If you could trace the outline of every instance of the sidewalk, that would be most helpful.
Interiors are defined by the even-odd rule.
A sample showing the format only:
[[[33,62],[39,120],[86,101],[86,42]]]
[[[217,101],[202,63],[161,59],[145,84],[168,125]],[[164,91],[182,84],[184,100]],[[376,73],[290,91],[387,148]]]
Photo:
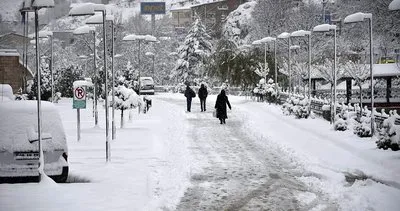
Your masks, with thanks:
[[[313,119],[297,119],[293,116],[284,116],[279,106],[253,102],[249,102],[237,105],[237,111],[232,112],[240,118],[244,118],[249,131],[257,137],[261,137],[261,142],[268,142],[267,145],[274,146],[279,150],[283,151],[286,156],[295,163],[308,171],[299,178],[312,186],[317,186],[332,196],[346,210],[364,210],[372,208],[376,210],[397,210],[400,205],[399,199],[400,195],[400,154],[396,152],[377,149],[375,141],[370,138],[360,138],[349,130],[344,132],[334,131],[328,121],[319,118]],[[345,175],[357,175],[365,179],[346,182]],[[240,98],[233,97],[234,101]],[[349,180],[354,179],[350,176]]]

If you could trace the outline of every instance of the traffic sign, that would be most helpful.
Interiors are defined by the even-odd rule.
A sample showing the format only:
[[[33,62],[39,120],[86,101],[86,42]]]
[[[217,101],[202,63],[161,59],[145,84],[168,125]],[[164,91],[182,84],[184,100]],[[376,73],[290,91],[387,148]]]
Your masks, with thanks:
[[[142,15],[150,15],[161,14],[165,14],[166,12],[165,6],[165,2],[141,2],[141,9],[140,11]]]
[[[79,87],[74,87],[73,94],[73,108],[76,109],[85,109],[86,107],[86,91],[85,87],[81,86],[77,86]]]

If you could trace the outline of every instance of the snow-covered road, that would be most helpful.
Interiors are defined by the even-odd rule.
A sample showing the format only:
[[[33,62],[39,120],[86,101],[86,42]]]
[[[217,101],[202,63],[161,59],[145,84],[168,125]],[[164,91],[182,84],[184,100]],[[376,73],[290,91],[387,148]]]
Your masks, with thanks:
[[[194,108],[192,112],[186,114],[187,121],[190,126],[191,137],[189,150],[192,155],[195,168],[191,170],[190,178],[191,184],[178,206],[176,210],[260,210],[264,209],[275,210],[310,210],[314,208],[322,208],[330,210],[336,210],[336,206],[317,190],[312,190],[297,179],[298,169],[294,166],[282,159],[280,153],[271,148],[261,147],[249,131],[245,131],[245,121],[234,113],[231,113],[226,125],[220,125],[218,120],[212,117],[212,99],[208,111],[204,113],[199,111],[197,103],[194,103]],[[180,105],[184,108],[182,101],[177,101]]]
[[[226,125],[220,125],[218,120],[211,116],[216,96],[211,95],[207,99],[207,112],[201,112],[198,98],[194,99],[191,113],[185,113],[186,101],[182,94],[160,94],[153,97],[153,106],[147,114],[138,114],[135,109],[130,122],[126,111],[125,119],[127,122],[124,129],[117,129],[117,139],[111,143],[111,163],[105,163],[105,150],[104,109],[100,107],[100,127],[94,127],[90,104],[86,110],[82,110],[82,141],[76,142],[76,112],[72,108],[72,99],[64,99],[56,106],[60,112],[68,140],[71,184],[0,184],[0,210],[149,210],[328,210],[399,210],[400,186],[397,178],[400,174],[400,155],[396,152],[378,150],[370,139],[360,139],[350,132],[336,132],[331,129],[329,123],[320,119],[298,120],[291,116],[283,116],[278,106],[253,102],[243,97],[229,96],[233,109],[229,111]],[[346,182],[345,173],[357,170],[365,174],[365,178],[351,182]],[[119,127],[119,110],[116,114],[116,123]]]

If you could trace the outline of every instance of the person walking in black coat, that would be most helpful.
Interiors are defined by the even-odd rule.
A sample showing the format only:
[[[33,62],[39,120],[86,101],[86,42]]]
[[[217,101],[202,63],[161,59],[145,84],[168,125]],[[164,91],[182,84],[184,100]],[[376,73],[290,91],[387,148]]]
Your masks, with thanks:
[[[201,112],[206,111],[206,99],[208,95],[208,93],[207,89],[204,84],[201,84],[201,86],[198,92],[198,95],[200,99],[201,108]]]
[[[225,119],[227,119],[227,109],[226,105],[228,105],[228,106],[231,111],[231,106],[227,96],[226,97],[225,90],[221,90],[221,92],[217,97],[216,103],[215,105],[216,113],[216,117],[219,118],[220,122],[220,124],[225,124]]]
[[[186,97],[187,101],[187,112],[191,112],[191,107],[192,97],[193,99],[196,95],[194,91],[188,86],[190,85],[187,85],[184,95]]]

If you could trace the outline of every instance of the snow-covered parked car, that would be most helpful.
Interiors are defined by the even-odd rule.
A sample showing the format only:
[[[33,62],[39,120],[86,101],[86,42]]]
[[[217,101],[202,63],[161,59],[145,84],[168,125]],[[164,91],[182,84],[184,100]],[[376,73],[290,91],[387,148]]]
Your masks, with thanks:
[[[0,183],[9,182],[17,182],[38,181],[38,172],[39,152],[37,126],[37,101],[2,101],[0,105]],[[66,137],[59,113],[51,102],[42,102],[42,143],[44,154],[44,169],[45,173],[57,182],[65,182],[68,176],[68,172],[69,168],[67,160],[68,155]]]

